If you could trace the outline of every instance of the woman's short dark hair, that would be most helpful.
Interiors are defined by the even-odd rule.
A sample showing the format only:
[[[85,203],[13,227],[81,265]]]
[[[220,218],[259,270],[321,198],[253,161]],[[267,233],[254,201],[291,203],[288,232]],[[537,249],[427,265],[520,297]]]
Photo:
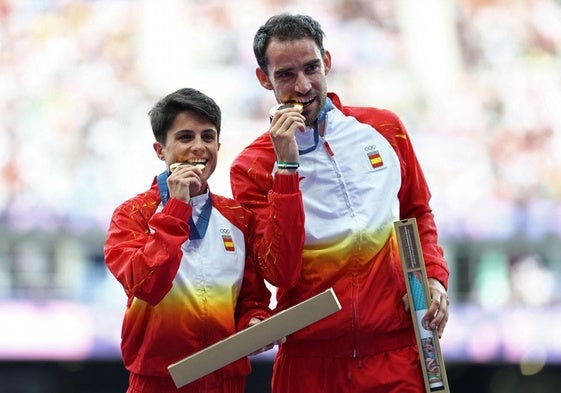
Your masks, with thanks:
[[[187,111],[192,111],[202,116],[213,124],[216,128],[219,137],[221,126],[221,110],[214,100],[205,94],[193,88],[182,88],[166,96],[156,103],[148,113],[155,139],[159,142],[165,145],[167,134],[178,114]]]

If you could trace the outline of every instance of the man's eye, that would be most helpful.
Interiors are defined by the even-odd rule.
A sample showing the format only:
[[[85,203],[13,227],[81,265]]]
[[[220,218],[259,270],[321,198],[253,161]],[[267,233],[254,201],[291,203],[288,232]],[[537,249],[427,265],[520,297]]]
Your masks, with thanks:
[[[319,68],[319,65],[315,64],[313,65],[311,65],[307,67],[307,71],[308,73],[312,73],[316,72]]]

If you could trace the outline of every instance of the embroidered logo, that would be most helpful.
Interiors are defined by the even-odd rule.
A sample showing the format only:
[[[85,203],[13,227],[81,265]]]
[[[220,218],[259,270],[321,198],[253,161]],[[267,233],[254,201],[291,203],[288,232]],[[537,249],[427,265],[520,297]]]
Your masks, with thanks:
[[[220,229],[221,234],[224,247],[227,252],[235,252],[235,247],[234,242],[229,229]]]
[[[380,154],[375,145],[369,145],[364,147],[364,150],[367,156],[371,166],[374,169],[378,169],[384,166],[383,160]]]

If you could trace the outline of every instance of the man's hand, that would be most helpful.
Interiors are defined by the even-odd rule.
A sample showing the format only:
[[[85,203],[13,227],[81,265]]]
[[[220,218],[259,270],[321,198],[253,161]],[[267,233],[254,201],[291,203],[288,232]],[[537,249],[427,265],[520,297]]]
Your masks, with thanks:
[[[277,161],[282,162],[299,162],[298,146],[296,141],[295,134],[298,130],[305,131],[305,117],[300,113],[300,109],[296,107],[288,107],[276,111],[272,117],[269,132],[274,148],[277,157]]]
[[[427,313],[424,316],[422,322],[423,326],[428,330],[433,330],[437,329],[439,338],[441,338],[449,317],[449,304],[450,304],[446,290],[442,284],[437,280],[433,278],[429,278],[428,280],[431,299]],[[407,293],[401,298],[406,311],[409,311],[409,303],[407,297]]]
[[[441,338],[449,317],[449,304],[450,304],[446,290],[442,284],[437,280],[433,278],[428,279],[431,300],[428,311],[423,318],[423,325],[428,325],[432,331],[433,330],[437,329],[439,338]]]

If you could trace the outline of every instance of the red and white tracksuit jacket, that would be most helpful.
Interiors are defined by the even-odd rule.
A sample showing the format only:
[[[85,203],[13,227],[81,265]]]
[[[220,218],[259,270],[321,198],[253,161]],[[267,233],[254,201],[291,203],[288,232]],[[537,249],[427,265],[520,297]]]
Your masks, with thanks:
[[[283,310],[332,286],[342,306],[342,310],[289,336],[278,353],[290,355],[358,358],[416,344],[410,314],[404,310],[401,300],[406,290],[393,224],[395,220],[416,217],[428,276],[437,279],[446,287],[449,273],[442,250],[437,243],[437,232],[429,202],[430,193],[407,133],[399,118],[393,112],[372,108],[343,106],[336,94],[328,93],[335,107],[327,113],[325,132],[315,149],[300,156],[300,167],[295,175],[275,175],[275,154],[268,133],[261,135],[236,158],[230,172],[234,198],[255,212],[258,220],[255,247],[261,270],[265,278],[278,287],[277,298],[277,311]],[[296,134],[300,146],[308,147],[314,143],[309,128],[304,135]]]
[[[131,391],[154,392],[177,392],[167,369],[169,365],[246,327],[252,316],[263,319],[270,315],[269,304],[270,294],[256,270],[251,251],[252,213],[231,199],[208,193],[191,199],[193,206],[172,198],[162,207],[156,179],[149,190],[125,202],[115,210],[110,224],[104,249],[107,267],[124,287],[128,300],[122,330],[122,352],[124,363],[137,387]],[[225,378],[245,377],[250,371],[248,358],[243,358],[185,387],[182,392],[205,391],[202,386],[219,386]],[[207,198],[211,198],[212,208],[206,236],[199,240],[189,240],[190,229],[188,221],[194,211],[199,212],[200,207]]]

